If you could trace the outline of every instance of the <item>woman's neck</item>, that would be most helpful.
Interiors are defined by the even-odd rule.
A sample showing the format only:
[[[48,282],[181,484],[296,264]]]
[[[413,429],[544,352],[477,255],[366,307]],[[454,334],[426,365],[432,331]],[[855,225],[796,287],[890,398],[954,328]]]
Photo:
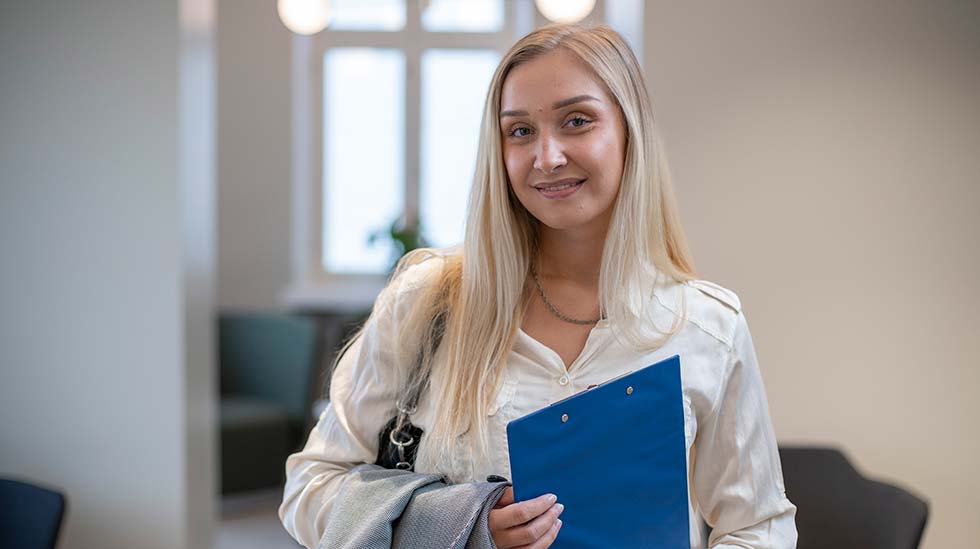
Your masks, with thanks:
[[[580,285],[597,287],[598,285],[606,231],[559,231],[541,226],[537,268],[540,275],[547,278],[558,278],[568,280]]]

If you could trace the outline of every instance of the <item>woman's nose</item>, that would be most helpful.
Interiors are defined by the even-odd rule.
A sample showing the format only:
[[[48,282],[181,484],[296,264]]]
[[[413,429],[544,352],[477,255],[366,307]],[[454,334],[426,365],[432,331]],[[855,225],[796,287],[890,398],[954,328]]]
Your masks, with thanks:
[[[552,136],[546,135],[542,135],[538,142],[539,144],[534,164],[534,168],[543,172],[548,173],[552,172],[567,163],[560,140]]]

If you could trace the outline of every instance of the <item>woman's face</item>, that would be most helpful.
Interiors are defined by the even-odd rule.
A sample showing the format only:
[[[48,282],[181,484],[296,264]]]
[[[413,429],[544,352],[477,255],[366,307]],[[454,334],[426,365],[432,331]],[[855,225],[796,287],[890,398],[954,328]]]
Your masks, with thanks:
[[[521,203],[543,225],[556,230],[595,231],[605,234],[621,181],[625,154],[626,134],[620,111],[615,100],[587,66],[565,50],[560,48],[516,67],[508,75],[502,87],[500,122],[504,157],[510,185]]]

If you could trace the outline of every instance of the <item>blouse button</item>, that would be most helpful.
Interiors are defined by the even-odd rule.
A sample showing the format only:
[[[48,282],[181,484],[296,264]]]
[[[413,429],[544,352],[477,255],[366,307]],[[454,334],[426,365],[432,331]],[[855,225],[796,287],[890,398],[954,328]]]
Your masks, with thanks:
[[[558,381],[559,385],[564,386],[568,385],[569,381],[569,377],[562,375],[564,376],[560,377]]]

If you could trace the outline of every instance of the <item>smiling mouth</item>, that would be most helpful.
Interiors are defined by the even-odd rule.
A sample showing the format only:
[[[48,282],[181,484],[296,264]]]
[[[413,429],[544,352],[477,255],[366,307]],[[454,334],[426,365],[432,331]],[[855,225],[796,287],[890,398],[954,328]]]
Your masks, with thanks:
[[[540,190],[556,191],[561,190],[575,186],[584,182],[584,179],[580,180],[574,179],[564,179],[564,180],[548,183],[540,183],[533,186],[537,189]]]
[[[568,179],[549,183],[540,183],[533,187],[546,197],[553,198],[562,198],[570,195],[576,191],[584,184],[585,180]]]

